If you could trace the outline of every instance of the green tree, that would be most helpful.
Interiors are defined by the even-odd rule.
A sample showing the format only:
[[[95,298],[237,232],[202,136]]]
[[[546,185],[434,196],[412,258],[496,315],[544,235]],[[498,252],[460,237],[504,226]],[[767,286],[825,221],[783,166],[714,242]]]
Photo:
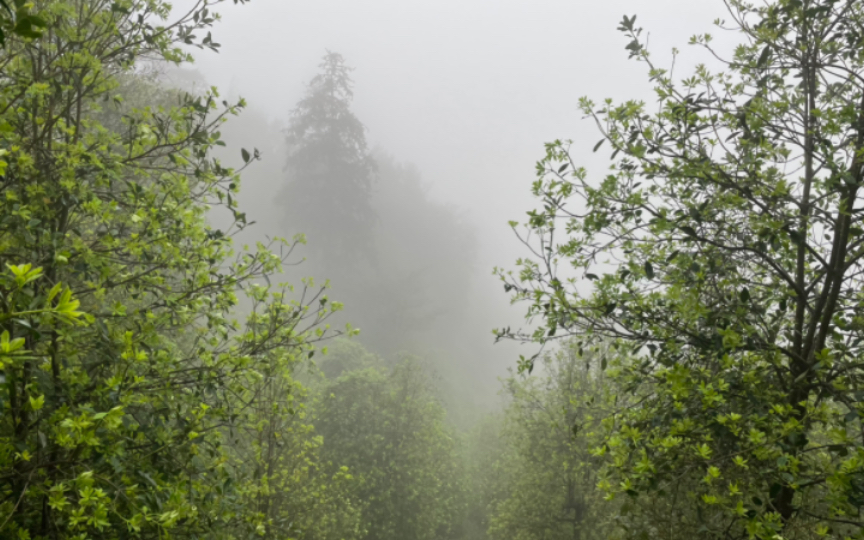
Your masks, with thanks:
[[[542,359],[542,372],[536,377],[512,377],[505,382],[511,401],[506,411],[502,434],[504,449],[493,466],[499,474],[497,495],[490,504],[489,537],[523,540],[584,540],[609,538],[609,519],[612,507],[603,507],[602,495],[596,491],[598,459],[591,454],[592,446],[598,442],[598,429],[612,407],[610,387],[598,373],[598,365],[587,369],[573,343],[554,354],[547,354]]]
[[[349,540],[361,537],[361,524],[360,505],[355,496],[358,484],[346,467],[335,467],[321,459],[323,438],[315,433],[308,391],[294,376],[293,370],[285,370],[280,362],[267,362],[253,376],[240,401],[248,404],[244,420],[232,426],[231,456],[239,472],[238,478],[246,482],[243,490],[253,523],[261,524],[259,531],[264,537],[303,540]],[[298,362],[296,355],[288,360]],[[242,536],[243,526],[237,533]],[[269,366],[278,366],[274,371]]]
[[[245,226],[245,215],[235,206],[240,172],[223,167],[210,153],[220,143],[219,126],[244,105],[220,104],[216,89],[198,96],[172,94],[173,106],[147,100],[148,92],[124,91],[142,60],[159,59],[177,63],[191,59],[184,46],[218,49],[208,30],[217,18],[211,11],[217,0],[200,0],[174,20],[169,5],[159,0],[41,0],[32,3],[32,13],[46,23],[42,37],[10,38],[0,56],[4,75],[0,83],[0,150],[4,170],[0,186],[0,260],[13,273],[0,278],[4,305],[0,316],[3,378],[0,384],[0,536],[7,538],[148,538],[247,535],[268,525],[248,504],[248,486],[233,460],[230,430],[257,413],[257,400],[248,393],[261,373],[288,378],[292,367],[327,330],[320,324],[330,311],[325,296],[309,282],[296,297],[289,286],[268,287],[261,283],[291,255],[292,243],[275,253],[265,247],[233,254],[231,231]],[[207,225],[206,212],[220,204],[234,216],[234,228],[222,232]],[[240,296],[252,299],[249,316],[239,323],[234,314]]]
[[[331,361],[339,366],[338,374],[322,388],[323,399],[315,422],[324,440],[324,454],[331,464],[348,467],[351,473],[359,478],[358,500],[362,502],[364,539],[395,540],[405,538],[438,539],[451,537],[455,524],[461,519],[463,503],[459,464],[454,436],[445,423],[444,410],[432,391],[430,377],[416,359],[405,358],[389,369],[377,358],[372,358],[356,343],[339,343],[322,364],[325,370]]]
[[[544,321],[532,336],[502,330],[501,334],[547,342],[565,336],[578,336],[587,350],[604,340],[615,339],[620,352],[603,362],[626,394],[635,394],[638,405],[622,408],[609,422],[608,440],[597,451],[608,458],[602,489],[643,502],[666,498],[681,536],[707,538],[763,538],[862,537],[864,492],[862,348],[863,344],[861,187],[864,176],[864,56],[864,4],[843,0],[779,0],[756,4],[728,0],[730,23],[743,39],[722,73],[702,65],[679,83],[652,61],[633,18],[625,17],[620,28],[628,37],[630,55],[646,65],[659,103],[650,107],[639,101],[597,106],[587,98],[579,103],[604,134],[595,151],[607,143],[612,149],[612,172],[596,182],[573,163],[569,142],[549,144],[533,189],[544,207],[531,213],[527,226],[534,255],[521,261],[518,274],[501,273],[506,289],[530,304],[527,315]],[[694,36],[692,43],[713,52],[708,34]]]
[[[321,72],[310,81],[305,97],[295,107],[286,133],[288,148],[288,183],[282,194],[284,204],[286,224],[307,234],[313,242],[313,247],[326,262],[356,262],[370,256],[372,232],[375,220],[369,201],[375,164],[368,153],[364,127],[349,108],[354,94],[349,68],[340,54],[327,51],[320,65]]]

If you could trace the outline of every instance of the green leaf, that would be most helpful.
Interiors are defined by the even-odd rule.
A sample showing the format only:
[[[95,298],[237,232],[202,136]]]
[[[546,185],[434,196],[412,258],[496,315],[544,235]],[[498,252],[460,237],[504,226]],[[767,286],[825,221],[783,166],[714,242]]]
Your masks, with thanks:
[[[114,2],[111,6],[111,11],[116,13],[127,14],[131,13],[131,11],[117,2]]]
[[[42,33],[38,28],[43,28],[46,26],[46,22],[42,19],[33,15],[19,15],[16,18],[16,23],[13,32],[18,35],[27,38],[33,38],[33,39],[41,37]]]
[[[757,61],[757,66],[761,68],[765,67],[770,56],[771,52],[770,45],[766,45],[763,49]]]
[[[696,230],[689,226],[682,226],[678,228],[683,232],[687,234],[687,235],[695,238],[697,235]]]
[[[794,244],[802,244],[803,240],[802,236],[799,231],[794,229],[789,228],[785,230]]]
[[[644,265],[644,269],[645,273],[649,280],[654,278],[654,271],[653,266],[650,261],[646,261]]]
[[[49,292],[47,296],[47,301],[48,303],[52,302],[55,297],[62,291],[62,284],[58,282],[52,288]]]
[[[35,398],[33,396],[29,396],[28,398],[30,406],[32,411],[38,411],[42,409],[44,405],[45,401],[45,395],[40,395]]]

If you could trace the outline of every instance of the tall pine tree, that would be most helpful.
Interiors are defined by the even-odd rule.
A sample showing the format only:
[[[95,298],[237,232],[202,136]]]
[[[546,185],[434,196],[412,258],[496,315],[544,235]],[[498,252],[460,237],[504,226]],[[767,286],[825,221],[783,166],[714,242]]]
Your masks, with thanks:
[[[346,262],[369,257],[375,216],[370,204],[371,182],[375,165],[368,153],[364,126],[350,110],[354,91],[349,68],[340,54],[328,51],[320,64],[321,72],[311,80],[305,96],[294,109],[287,133],[288,155],[287,166],[289,183],[282,196],[285,203],[286,224],[293,229],[303,231],[310,237],[312,245],[326,263]]]

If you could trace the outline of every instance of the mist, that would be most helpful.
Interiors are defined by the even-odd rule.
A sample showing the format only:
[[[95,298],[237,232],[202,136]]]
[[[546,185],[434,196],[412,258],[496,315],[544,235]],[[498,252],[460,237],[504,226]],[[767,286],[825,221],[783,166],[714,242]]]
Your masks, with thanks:
[[[364,126],[369,147],[384,169],[404,168],[413,186],[400,192],[385,182],[375,182],[373,200],[394,210],[404,205],[401,215],[389,213],[376,229],[380,262],[388,270],[352,274],[326,264],[307,249],[299,251],[306,260],[287,277],[311,276],[332,281],[331,298],[347,303],[337,322],[348,321],[362,329],[359,339],[384,356],[404,352],[426,355],[444,376],[455,409],[481,414],[498,407],[499,380],[513,368],[520,354],[533,354],[532,346],[509,342],[494,344],[493,328],[531,328],[511,303],[491,269],[510,266],[525,251],[507,223],[521,220],[532,206],[530,187],[545,142],[572,138],[575,152],[589,170],[602,174],[604,155],[590,152],[599,137],[594,124],[581,118],[576,106],[579,97],[651,100],[651,91],[643,67],[628,61],[623,37],[615,30],[624,14],[637,14],[660,65],[672,65],[672,47],[682,49],[675,66],[683,72],[712,58],[685,45],[693,33],[713,31],[712,22],[725,14],[720,4],[683,1],[643,2],[619,1],[598,3],[572,2],[256,2],[242,6],[221,6],[223,21],[215,28],[220,54],[196,54],[196,62],[183,73],[170,74],[182,86],[218,86],[229,99],[245,98],[250,107],[222,129],[230,151],[221,156],[229,164],[242,165],[237,148],[258,148],[263,159],[244,171],[240,206],[258,222],[240,237],[245,243],[306,232],[302,223],[287,224],[277,195],[287,184],[285,128],[327,50],[341,54],[353,71],[353,112]],[[432,267],[452,270],[448,281],[411,280],[419,272],[434,273]],[[412,205],[425,204],[439,219],[413,222]],[[414,237],[381,239],[397,230],[414,230]],[[361,293],[376,289],[377,300]],[[410,192],[414,195],[400,202],[398,196]]]
[[[723,0],[496,1],[296,0],[19,0],[0,13],[0,436],[0,537],[352,540],[581,540],[663,538],[861,538],[864,491],[862,408],[864,217],[864,3],[852,0],[767,0],[756,5]]]

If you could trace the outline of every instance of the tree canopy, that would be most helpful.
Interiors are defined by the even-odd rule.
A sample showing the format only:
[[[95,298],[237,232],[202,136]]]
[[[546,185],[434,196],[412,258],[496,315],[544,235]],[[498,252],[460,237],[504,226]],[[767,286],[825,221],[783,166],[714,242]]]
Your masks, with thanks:
[[[635,401],[610,418],[608,437],[596,452],[608,458],[601,486],[609,495],[645,500],[675,497],[676,530],[686,536],[726,538],[744,534],[759,538],[861,537],[864,494],[862,459],[862,266],[861,192],[864,151],[864,59],[860,42],[864,33],[864,8],[860,2],[836,0],[783,0],[756,5],[729,0],[729,21],[717,24],[737,31],[743,40],[720,72],[703,65],[678,82],[650,56],[635,17],[625,17],[619,29],[629,38],[628,53],[646,67],[657,98],[656,112],[644,102],[579,101],[584,113],[595,120],[603,136],[593,149],[611,148],[612,172],[593,181],[566,141],[549,144],[532,190],[544,206],[530,213],[525,240],[534,250],[515,273],[499,272],[514,299],[528,301],[528,318],[539,317],[543,324],[530,335],[504,329],[499,335],[545,342],[571,335],[587,350],[611,339],[619,351],[601,362]],[[710,34],[693,36],[692,43],[714,53]]]
[[[365,351],[360,345],[338,343],[322,364],[322,369],[330,375],[322,389],[322,400],[316,422],[325,440],[325,454],[331,464],[345,464],[361,480],[358,494],[363,506],[364,539],[393,540],[404,538],[430,539],[451,538],[453,530],[462,518],[464,503],[464,489],[454,434],[445,421],[445,411],[435,393],[430,374],[417,358],[404,357],[388,365],[384,360]]]
[[[569,344],[554,354],[547,354],[541,359],[542,371],[534,377],[514,375],[505,382],[510,402],[505,412],[501,436],[505,443],[493,465],[498,486],[492,493],[489,514],[489,537],[495,539],[532,539],[539,538],[569,540],[607,539],[612,531],[611,522],[615,507],[604,503],[602,494],[595,489],[600,459],[591,453],[602,421],[608,414],[611,404],[613,387],[604,382],[597,365],[587,370],[574,344]]]
[[[186,45],[217,49],[207,29],[215,22],[211,1],[199,1],[185,14],[168,21],[170,6],[163,1],[52,1],[32,3],[32,10],[46,25],[41,35],[8,36],[0,57],[2,64],[0,138],[0,247],[2,314],[0,406],[0,534],[5,538],[96,538],[231,537],[269,530],[271,515],[248,504],[255,475],[236,459],[235,430],[248,425],[276,380],[290,393],[292,366],[308,354],[312,343],[325,335],[330,306],[322,290],[310,286],[267,286],[262,283],[292,254],[292,242],[234,253],[230,234],[247,223],[234,198],[239,187],[239,171],[224,167],[210,152],[220,144],[219,126],[245,104],[221,101],[215,89],[196,96],[151,87],[136,69],[143,60],[187,61]],[[221,204],[235,217],[232,229],[219,231],[206,224],[207,211]],[[235,309],[241,296],[252,305],[242,323]],[[272,411],[285,417],[294,413],[285,407]],[[254,156],[243,149],[246,162]]]
[[[342,306],[310,277],[277,283],[305,237],[235,246],[252,222],[237,201],[243,175],[263,157],[255,148],[228,146],[221,131],[247,104],[222,98],[216,88],[173,88],[155,73],[162,65],[189,63],[192,49],[219,50],[211,32],[220,0],[194,0],[179,14],[165,0],[0,0],[0,538],[31,540],[197,539],[384,540],[758,539],[767,540],[864,539],[864,130],[864,3],[856,0],[725,0],[730,16],[716,24],[742,38],[727,59],[704,33],[690,40],[710,58],[681,80],[659,65],[633,15],[620,22],[630,57],[646,69],[657,103],[579,100],[581,109],[601,131],[593,152],[609,151],[610,170],[596,178],[578,163],[580,150],[570,140],[548,143],[531,190],[540,203],[524,224],[510,223],[530,251],[514,271],[496,271],[514,302],[526,304],[529,330],[497,330],[497,338],[531,341],[540,349],[503,382],[503,410],[466,427],[475,380],[460,381],[460,397],[441,391],[467,353],[475,239],[457,210],[428,198],[419,171],[367,146],[365,128],[353,113],[351,70],[339,54],[328,51],[285,130],[288,180],[277,197],[287,228],[310,233],[312,255],[358,305],[358,318],[373,327],[364,345],[347,339],[358,331],[330,328]]]
[[[364,127],[350,109],[353,93],[353,83],[350,77],[350,70],[340,53],[328,52],[322,59],[319,72],[309,83],[305,97],[296,105],[285,134],[289,150],[287,163],[288,183],[282,194],[286,223],[302,231],[312,239],[314,248],[325,260],[360,261],[370,258],[372,246],[370,240],[375,217],[369,202],[375,165],[368,153]]]

